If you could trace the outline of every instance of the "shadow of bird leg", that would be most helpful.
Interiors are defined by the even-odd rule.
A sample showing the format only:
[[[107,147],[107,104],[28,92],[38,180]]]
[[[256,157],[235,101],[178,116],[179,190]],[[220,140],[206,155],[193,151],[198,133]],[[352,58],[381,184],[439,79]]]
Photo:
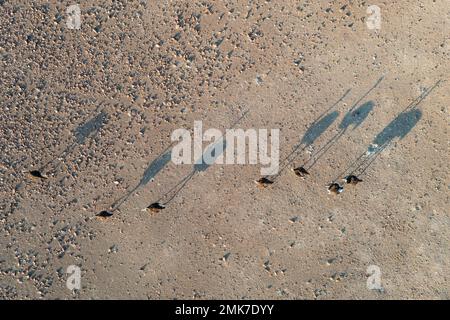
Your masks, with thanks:
[[[284,169],[284,168],[295,160],[298,156],[300,154],[308,147],[308,145],[298,144],[300,145],[295,146],[291,153],[286,156],[281,163],[285,163],[284,164],[280,170],[280,171]],[[303,148],[299,148],[303,145]]]
[[[182,190],[193,177],[195,173],[195,171],[192,172],[192,173],[187,176],[185,180],[178,189],[173,195],[173,196],[168,199],[164,204],[164,206],[170,203]]]
[[[334,136],[322,147],[316,152],[315,152],[309,160],[303,165],[306,169],[307,170],[311,170],[312,168],[323,155],[327,153],[330,148],[340,139],[345,132],[345,130],[343,130],[339,132]],[[312,163],[310,163],[311,161],[312,159]]]
[[[30,177],[33,179],[37,178],[42,179],[47,179],[50,171],[50,169],[46,170],[52,164],[59,159],[74,145],[72,142],[72,144],[68,146],[65,150],[60,153],[60,155],[55,158],[53,158],[41,166],[37,169],[31,170],[28,172]],[[59,166],[53,167],[52,174],[54,174]]]
[[[141,185],[139,184],[136,186],[126,194],[120,198],[111,205],[111,211],[116,211],[123,203],[127,201],[130,196],[132,196]]]
[[[55,174],[57,170],[61,167],[62,163],[66,162],[67,158],[68,157],[70,153],[72,153],[78,143],[74,142],[64,149],[55,159],[53,159],[50,163],[57,161],[58,161],[56,165],[52,168],[53,174]]]
[[[294,149],[281,161],[282,165],[279,169],[277,173],[273,172],[274,174],[266,176],[255,181],[258,185],[258,186],[262,186],[266,187],[270,184],[274,183],[275,181],[281,174],[296,158],[301,153],[306,149],[307,145],[299,144],[294,147]],[[270,176],[271,178],[272,179],[267,178]],[[299,148],[302,147],[301,149]]]
[[[332,183],[334,183],[339,180],[340,180],[340,178],[345,176],[347,175],[351,175],[352,173],[355,169],[352,168],[356,165],[357,165],[355,168],[359,167],[361,165],[357,163],[364,160],[364,156],[366,156],[366,152],[364,152],[346,168],[332,180]]]
[[[365,166],[361,166],[359,169],[358,174],[358,176],[362,176],[366,171],[372,164],[378,156],[380,154],[391,144],[389,142],[381,147],[374,153]]]

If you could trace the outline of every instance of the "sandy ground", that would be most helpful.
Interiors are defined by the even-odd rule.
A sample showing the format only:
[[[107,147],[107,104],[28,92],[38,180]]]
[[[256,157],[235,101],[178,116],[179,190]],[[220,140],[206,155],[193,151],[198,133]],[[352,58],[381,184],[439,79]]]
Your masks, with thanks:
[[[163,1],[81,1],[81,30],[67,29],[65,8],[73,2],[0,0],[0,125],[0,297],[8,299],[173,298],[202,299],[220,298],[297,299],[450,299],[449,137],[450,7],[449,0],[397,1]],[[268,188],[258,189],[253,180],[260,178],[260,165],[215,165],[196,173],[165,209],[156,214],[143,210],[193,170],[192,165],[178,165],[166,160],[156,168],[150,164],[170,146],[171,131],[180,128],[192,129],[195,120],[202,120],[205,128],[227,129],[246,110],[250,111],[236,127],[280,129],[280,157],[288,155],[319,116],[333,106],[325,130],[313,132],[313,141],[289,166],[302,165],[342,129],[346,115],[359,119],[354,107],[366,111],[357,127],[353,121],[312,168],[304,181],[287,168]],[[361,176],[364,181],[337,195],[327,193],[326,186],[357,159],[374,141],[390,142]],[[72,291],[66,287],[67,269],[71,264],[81,267],[81,289]],[[366,8],[374,3],[381,8],[381,30],[368,29]],[[375,290],[367,288],[368,266],[379,266],[382,288]],[[94,216],[138,187],[109,218],[99,219]],[[433,90],[409,111],[407,121],[394,122],[406,108],[440,80]],[[39,169],[48,179],[30,179],[28,171]]]

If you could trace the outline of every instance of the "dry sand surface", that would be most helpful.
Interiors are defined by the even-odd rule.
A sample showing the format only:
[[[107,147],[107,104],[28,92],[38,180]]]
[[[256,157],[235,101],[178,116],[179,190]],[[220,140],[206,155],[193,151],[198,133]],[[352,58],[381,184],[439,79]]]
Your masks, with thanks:
[[[449,0],[356,1],[81,1],[81,29],[68,29],[66,8],[73,2],[0,0],[0,129],[0,297],[7,299],[174,298],[197,299],[225,298],[284,299],[450,299],[449,137],[450,7]],[[202,120],[204,128],[228,129],[248,109],[236,128],[280,129],[280,160],[287,156],[302,139],[308,142],[268,188],[258,188],[254,181],[260,177],[261,165],[213,165],[199,169],[162,211],[143,210],[193,171],[193,165],[177,165],[170,161],[171,132],[179,128],[192,129],[196,120]],[[342,194],[327,193],[327,185],[373,148],[373,142],[384,148],[359,176],[358,185],[345,184]],[[81,289],[70,290],[66,285],[69,265],[81,267]],[[289,169],[311,161],[322,147],[326,152],[310,167],[304,180]],[[369,28],[368,6],[377,5],[381,10],[381,29]],[[374,289],[366,284],[378,266],[381,286]],[[112,210],[113,215],[102,219],[95,215],[102,210]],[[39,170],[46,178],[30,178],[29,170]]]

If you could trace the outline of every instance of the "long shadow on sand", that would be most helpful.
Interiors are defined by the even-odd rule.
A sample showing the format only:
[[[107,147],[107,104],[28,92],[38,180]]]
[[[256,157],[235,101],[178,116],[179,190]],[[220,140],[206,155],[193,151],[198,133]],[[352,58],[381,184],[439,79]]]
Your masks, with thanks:
[[[353,127],[353,130],[360,126],[368,116],[374,107],[372,100],[357,107],[365,97],[380,84],[384,77],[382,75],[377,81],[369,90],[356,101],[344,117],[340,124],[338,133],[329,140],[320,148],[312,154],[311,158],[298,168],[293,169],[295,173],[303,177],[309,174],[308,172],[321,157],[344,135],[348,128]],[[281,162],[281,166],[278,172],[270,178],[267,176],[259,180],[263,184],[273,183],[277,179],[287,166],[291,165],[296,159],[306,148],[310,146],[332,125],[339,115],[339,111],[331,111],[335,106],[345,98],[350,91],[349,88],[338,101],[315,120],[310,126],[301,139],[299,144],[294,147],[292,152]]]
[[[339,112],[335,110],[331,111],[350,93],[351,89],[348,89],[341,98],[316,118],[309,126],[297,145],[294,146],[292,151],[280,162],[281,166],[277,173],[273,175],[264,177],[262,178],[262,182],[265,178],[268,181],[274,182],[288,165],[300,154],[308,147],[314,144],[315,141],[335,122],[339,115]],[[268,178],[271,177],[269,181]]]
[[[223,136],[214,143],[215,144],[209,146],[203,153],[201,159],[196,160],[193,170],[183,178],[170,189],[166,192],[155,202],[149,205],[147,209],[154,212],[157,212],[162,209],[167,205],[185,188],[188,183],[197,173],[206,171],[217,158],[226,150],[227,146],[227,142],[224,136]],[[230,128],[234,128],[245,116],[248,112],[247,110]],[[209,159],[208,163],[205,162],[205,158]]]
[[[74,141],[70,144],[61,152],[55,157],[37,169],[29,171],[32,177],[39,178],[46,178],[47,176],[44,171],[50,171],[48,170],[56,171],[67,158],[73,151],[76,147],[84,144],[87,138],[93,137],[97,135],[102,128],[106,123],[108,115],[104,110],[98,112],[98,108],[96,111],[98,113],[94,116],[78,126],[73,133]]]
[[[129,191],[122,197],[112,204],[110,212],[116,211],[122,204],[140,188],[147,185],[151,181],[155,178],[158,173],[170,162],[171,158],[171,150],[172,144],[162,152],[157,158],[152,161],[144,172],[141,179],[138,184]]]
[[[360,126],[365,120],[373,109],[375,104],[370,100],[354,110],[348,111],[341,123],[339,125],[339,131],[328,141],[319,149],[312,155],[310,159],[305,162],[302,166],[306,171],[311,170],[318,160],[331,149],[346,132],[351,126],[353,131]]]
[[[359,103],[366,97],[379,85],[384,78],[382,75],[377,81],[361,98],[357,100],[346,114],[343,119],[339,125],[339,129],[337,133],[327,141],[324,145],[311,155],[310,159],[298,168],[293,170],[297,173],[309,174],[309,172],[321,157],[327,153],[339,140],[347,131],[351,127],[355,130],[364,122],[370,113],[373,109],[375,105],[371,100],[363,104],[358,107]]]
[[[432,87],[425,91],[410,104],[387,125],[381,132],[376,135],[368,149],[364,152],[341,173],[334,179],[331,185],[336,184],[341,177],[347,183],[355,184],[362,181],[360,178],[366,171],[381,152],[391,145],[391,144],[397,137],[399,141],[404,138],[416,125],[420,120],[422,116],[422,112],[417,108],[422,101],[438,86],[441,81],[437,81]]]

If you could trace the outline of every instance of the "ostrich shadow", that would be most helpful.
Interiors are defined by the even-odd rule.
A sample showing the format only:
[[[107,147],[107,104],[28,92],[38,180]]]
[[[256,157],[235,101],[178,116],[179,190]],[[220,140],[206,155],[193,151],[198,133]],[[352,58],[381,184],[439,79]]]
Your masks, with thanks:
[[[275,181],[286,167],[295,160],[296,157],[300,154],[308,147],[314,144],[315,141],[335,122],[339,115],[339,111],[330,111],[334,108],[350,93],[351,89],[348,89],[341,98],[321,114],[310,124],[300,140],[299,143],[294,146],[293,149],[281,162],[282,165],[276,174],[272,175],[271,181]],[[271,175],[268,175],[263,178],[267,178]]]
[[[226,149],[227,145],[226,140],[223,136],[214,143],[214,144],[209,146],[207,150],[203,153],[202,157],[195,162],[193,170],[184,177],[170,189],[160,197],[156,203],[160,203],[166,198],[168,199],[161,204],[165,206],[171,202],[187,185],[190,180],[198,173],[206,171],[217,159]],[[205,157],[209,157],[209,161],[205,162]],[[168,196],[173,192],[173,193],[169,198]]]
[[[366,119],[375,106],[374,102],[368,101],[360,106],[354,110],[348,111],[339,125],[339,130],[336,134],[311,156],[312,157],[301,166],[307,170],[311,170],[315,164],[319,161],[321,157],[327,153],[338,141],[347,131],[351,126],[353,131],[359,127]]]
[[[400,140],[404,139],[414,127],[415,127],[422,117],[422,112],[417,108],[422,101],[442,82],[439,79],[433,86],[426,90],[419,96],[415,99],[399,114],[380,132],[375,137],[369,147],[341,173],[333,180],[334,184],[339,178],[348,177],[343,180],[345,180],[349,177],[356,177],[358,181],[362,181],[358,177],[362,176],[375,160],[378,156],[382,152],[391,145],[396,138]]]
[[[197,173],[204,172],[213,164],[214,164],[219,156],[223,154],[227,147],[227,143],[226,139],[223,135],[212,144],[211,143],[203,153],[200,159],[198,159],[195,163],[192,171],[185,176],[177,183],[170,189],[166,192],[155,202],[149,205],[146,209],[157,208],[157,210],[163,209],[186,187],[188,183]],[[248,110],[242,114],[240,118],[235,121],[230,128],[233,128],[245,117],[248,112]],[[205,161],[206,158],[209,161]]]
[[[144,172],[138,184],[129,191],[122,197],[112,204],[110,212],[116,211],[121,205],[129,199],[129,197],[133,195],[138,189],[147,185],[151,181],[153,181],[156,176],[171,160],[171,146],[165,150],[155,159],[150,163]]]
[[[415,127],[422,117],[422,112],[417,109],[406,111],[401,113],[384,128],[374,139],[366,152],[362,154],[361,159],[365,155],[364,160],[359,163],[350,173],[349,175],[360,176],[364,173],[377,157],[384,150],[397,138],[401,140],[406,137],[411,130]]]
[[[74,141],[70,144],[62,151],[58,155],[41,166],[36,170],[31,170],[30,173],[33,177],[44,178],[47,176],[44,172],[45,169],[50,169],[53,164],[57,161],[59,162],[53,167],[53,172],[57,171],[63,162],[65,162],[70,154],[74,151],[76,147],[84,144],[87,138],[93,137],[97,135],[107,122],[108,114],[103,110],[93,117],[89,119],[85,122],[81,124],[73,131]]]
[[[345,133],[349,127],[353,125],[353,130],[360,126],[364,121],[372,110],[374,106],[374,102],[370,101],[362,105],[357,108],[363,99],[368,96],[370,92],[377,88],[384,78],[384,76],[381,76],[372,87],[359,98],[353,105],[344,117],[339,126],[339,131],[319,149],[315,152],[312,155],[304,164],[297,168],[293,169],[295,173],[303,177],[309,174],[308,170],[310,170],[314,165]],[[297,156],[294,156],[289,159],[282,169],[294,162]],[[314,139],[311,144],[307,145],[300,150],[297,154],[301,152],[315,141]],[[343,98],[339,99],[342,100],[349,91],[347,91]],[[307,137],[305,141],[310,142]],[[314,134],[312,138],[317,138]],[[326,127],[321,134],[328,128]]]

